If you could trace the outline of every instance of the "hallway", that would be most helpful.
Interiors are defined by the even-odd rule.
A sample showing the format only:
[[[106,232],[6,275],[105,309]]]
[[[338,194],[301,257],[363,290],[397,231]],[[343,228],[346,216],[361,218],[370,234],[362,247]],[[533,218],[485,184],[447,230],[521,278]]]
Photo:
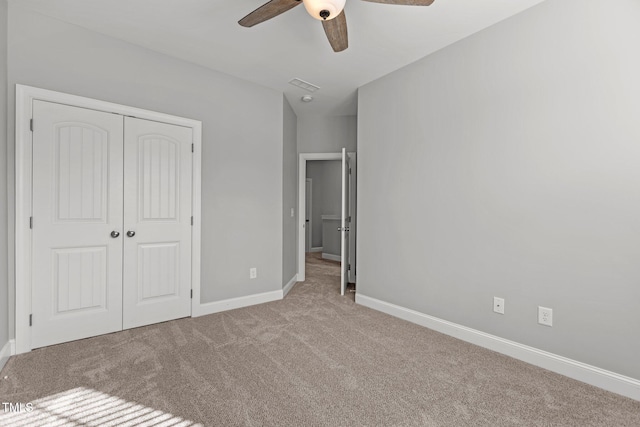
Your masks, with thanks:
[[[340,262],[323,259],[320,252],[310,252],[306,254],[306,280],[295,285],[297,288],[305,285],[312,285],[321,287],[323,290],[322,292],[324,295],[326,287],[326,294],[330,295],[334,293],[340,297]],[[345,294],[345,298],[349,298],[350,301],[355,301],[355,284],[350,283]]]

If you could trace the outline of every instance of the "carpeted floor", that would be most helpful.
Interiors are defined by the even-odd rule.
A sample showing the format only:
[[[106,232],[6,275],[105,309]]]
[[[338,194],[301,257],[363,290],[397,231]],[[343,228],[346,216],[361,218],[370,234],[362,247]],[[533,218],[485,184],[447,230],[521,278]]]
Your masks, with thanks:
[[[183,319],[37,350],[10,359],[0,376],[0,402],[10,402],[13,406],[0,406],[0,426],[100,425],[143,426],[333,426],[640,426],[640,402],[624,398],[355,304],[353,292],[342,298],[339,294],[339,264],[321,260],[315,254],[307,261],[307,282],[297,284],[284,300],[197,318]]]

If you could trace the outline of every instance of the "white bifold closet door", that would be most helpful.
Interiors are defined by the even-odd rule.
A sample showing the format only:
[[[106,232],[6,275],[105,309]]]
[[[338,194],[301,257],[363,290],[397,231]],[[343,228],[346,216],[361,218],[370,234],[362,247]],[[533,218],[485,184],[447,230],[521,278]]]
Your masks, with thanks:
[[[121,233],[123,220],[123,120],[121,116],[46,102],[34,101],[33,106],[34,127],[33,138],[33,159],[32,308],[33,312],[32,347],[39,347],[116,331],[122,330],[122,270],[123,248],[121,237],[111,238],[111,232]]]
[[[125,117],[124,163],[124,250],[123,325],[125,329],[187,316],[191,314],[191,253],[192,129],[145,120]]]
[[[41,101],[33,101],[33,157],[32,304],[32,348],[89,337],[190,315],[191,263],[191,155],[192,129],[126,117],[119,115]]]

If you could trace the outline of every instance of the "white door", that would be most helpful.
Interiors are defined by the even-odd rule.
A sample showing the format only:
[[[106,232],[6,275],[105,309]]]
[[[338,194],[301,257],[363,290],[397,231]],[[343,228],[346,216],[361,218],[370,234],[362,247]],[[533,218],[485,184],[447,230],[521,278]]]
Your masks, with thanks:
[[[306,244],[305,246],[306,252],[310,252],[312,245],[312,179],[308,178],[306,179],[305,202],[305,224]]]
[[[350,185],[349,180],[350,176],[349,171],[350,164],[349,157],[344,147],[342,150],[342,190],[341,225],[340,229],[341,233],[341,295],[345,294],[346,288],[348,283],[349,261],[349,228],[350,224],[349,201],[349,189]]]
[[[357,193],[357,172],[356,174],[357,166],[357,156],[354,152],[349,158],[350,162],[349,179],[350,184],[349,197],[349,263],[351,267],[349,271],[349,276],[348,283],[356,283],[356,243],[357,223],[356,225],[357,211],[356,195]]]
[[[191,315],[191,232],[192,190],[192,129],[184,127],[127,117],[125,117],[124,182],[125,193],[124,204],[124,246],[123,323],[124,329],[185,317]]]
[[[32,348],[122,330],[122,292],[123,154],[123,116],[40,101],[34,101],[32,214],[33,218],[32,289]]]
[[[32,213],[33,217],[32,296],[32,349],[187,316],[191,311],[192,129],[42,101],[33,101],[33,164]]]

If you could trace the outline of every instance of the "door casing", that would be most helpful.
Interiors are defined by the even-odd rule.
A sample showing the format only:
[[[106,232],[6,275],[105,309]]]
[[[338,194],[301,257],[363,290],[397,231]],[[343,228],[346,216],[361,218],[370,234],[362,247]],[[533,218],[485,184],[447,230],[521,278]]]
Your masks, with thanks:
[[[192,306],[192,316],[198,316],[200,303],[201,223],[201,157],[202,125],[200,121],[93,99],[24,85],[16,85],[16,146],[15,169],[16,174],[15,213],[15,313],[10,314],[15,320],[15,354],[31,351],[30,317],[32,304],[31,287],[31,255],[32,247],[30,226],[32,214],[32,138],[31,125],[33,100],[40,100],[107,112],[191,128],[193,133],[192,208],[193,215],[191,276],[193,293]]]

